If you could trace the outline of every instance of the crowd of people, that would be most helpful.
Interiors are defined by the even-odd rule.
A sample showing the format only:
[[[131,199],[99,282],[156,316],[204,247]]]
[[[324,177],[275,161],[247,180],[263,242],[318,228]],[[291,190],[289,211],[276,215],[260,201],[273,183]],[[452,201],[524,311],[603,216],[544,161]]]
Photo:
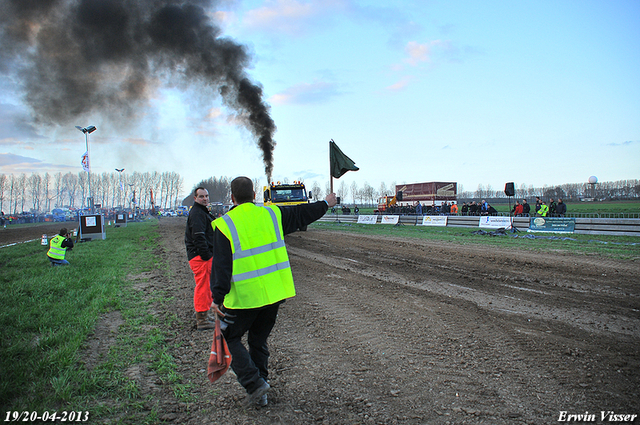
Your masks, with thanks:
[[[442,205],[422,205],[419,201],[414,205],[401,205],[397,204],[388,206],[384,211],[376,211],[376,213],[407,215],[452,215],[475,216],[498,216],[498,211],[489,203],[484,199],[480,201],[463,202],[460,207],[454,202],[449,202],[445,201]],[[511,212],[514,216],[519,217],[541,216],[550,217],[564,217],[567,210],[566,204],[559,198],[557,204],[551,197],[548,203],[537,197],[533,212],[531,206],[526,199],[517,200]],[[347,207],[343,206],[341,210],[342,214],[347,215],[351,213],[351,209]],[[331,214],[336,214],[337,210],[335,207],[331,209]],[[354,210],[354,214],[358,214],[359,210],[357,205]]]
[[[550,198],[548,204],[539,197],[536,197],[535,209],[533,213],[531,212],[531,208],[526,199],[518,200],[511,211],[515,217],[521,217],[536,216],[549,217],[564,217],[567,211],[566,205],[560,197],[556,203],[553,198]]]

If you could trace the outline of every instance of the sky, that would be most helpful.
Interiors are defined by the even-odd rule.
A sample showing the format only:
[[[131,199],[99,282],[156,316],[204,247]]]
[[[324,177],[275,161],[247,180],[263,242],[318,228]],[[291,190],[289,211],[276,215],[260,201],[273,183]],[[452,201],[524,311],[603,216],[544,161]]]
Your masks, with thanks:
[[[218,36],[243,46],[248,55],[244,72],[260,91],[275,126],[271,181],[303,180],[310,188],[316,180],[323,189],[329,180],[329,142],[332,138],[360,169],[346,174],[333,185],[357,183],[359,187],[435,181],[457,181],[459,190],[475,191],[479,184],[501,190],[506,182],[537,187],[586,182],[593,175],[601,182],[640,178],[640,1],[461,1],[256,0],[235,2],[223,1],[207,6],[205,15],[219,30]],[[36,100],[26,87],[32,83],[24,70],[32,66],[27,55],[20,56],[21,69],[7,65],[19,62],[8,53],[1,69],[5,76],[0,83],[0,173],[80,172],[86,137],[74,127],[94,125],[99,129],[89,136],[91,172],[176,171],[183,177],[185,195],[202,179],[243,175],[266,182],[264,158],[255,136],[244,124],[243,115],[218,96],[216,82],[180,78],[181,64],[173,65],[147,79],[143,95],[115,115],[92,105],[90,93],[73,98],[82,107],[65,109],[59,120],[51,112],[44,120]],[[123,71],[112,65],[95,74],[106,86]],[[47,85],[46,71],[41,71],[38,84]],[[123,94],[117,101],[125,104],[129,98]]]

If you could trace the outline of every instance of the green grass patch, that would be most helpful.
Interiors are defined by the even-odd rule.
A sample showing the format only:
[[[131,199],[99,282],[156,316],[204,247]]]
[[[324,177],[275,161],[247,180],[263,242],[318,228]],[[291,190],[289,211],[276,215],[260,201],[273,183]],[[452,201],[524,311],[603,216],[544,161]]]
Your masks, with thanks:
[[[474,244],[526,250],[543,251],[558,250],[576,254],[592,254],[605,255],[621,259],[640,259],[640,238],[631,236],[587,235],[550,233],[546,234],[521,231],[514,233],[507,232],[507,236],[491,236],[474,234],[479,228],[471,228],[404,225],[400,226],[388,225],[369,225],[353,223],[339,223],[317,222],[308,227],[315,229],[350,232],[385,237],[403,237],[466,244]],[[529,239],[526,235],[536,235],[542,238]],[[491,229],[482,229],[486,231]]]
[[[166,267],[152,251],[158,247],[157,220],[141,223],[129,223],[126,228],[107,228],[107,239],[78,244],[66,257],[71,266],[52,267],[46,257],[47,247],[41,246],[39,241],[3,248],[0,301],[0,322],[3,337],[0,341],[0,403],[6,411],[88,411],[91,418],[114,423],[157,423],[157,411],[153,406],[154,400],[145,400],[137,381],[126,372],[137,365],[152,369],[163,383],[171,386],[178,399],[189,402],[189,387],[176,372],[177,367],[164,342],[177,318],[173,315],[160,318],[149,313],[151,305],[166,303],[169,295],[159,291],[150,300],[134,287],[126,276]],[[94,331],[101,315],[113,311],[119,311],[123,322],[119,327],[115,342],[93,368],[87,369],[83,358],[89,338]]]

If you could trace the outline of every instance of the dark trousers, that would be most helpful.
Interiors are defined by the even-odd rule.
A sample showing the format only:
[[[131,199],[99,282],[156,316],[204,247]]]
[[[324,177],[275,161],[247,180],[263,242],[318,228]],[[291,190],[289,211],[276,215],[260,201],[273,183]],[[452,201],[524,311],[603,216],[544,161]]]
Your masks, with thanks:
[[[237,377],[239,382],[246,390],[250,394],[267,381],[269,352],[267,340],[275,324],[280,303],[254,309],[223,309],[224,314],[229,313],[226,321],[231,322],[223,332],[227,344],[232,357],[231,367]],[[248,332],[247,341],[249,347],[248,351],[242,342],[242,337]]]

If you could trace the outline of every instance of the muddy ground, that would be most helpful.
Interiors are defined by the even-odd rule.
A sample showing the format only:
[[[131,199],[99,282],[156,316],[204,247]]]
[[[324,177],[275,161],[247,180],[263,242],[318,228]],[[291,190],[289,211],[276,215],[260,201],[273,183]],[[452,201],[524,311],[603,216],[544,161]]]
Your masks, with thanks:
[[[169,265],[168,274],[158,271],[142,278],[134,286],[150,295],[156,288],[168,288],[174,296],[169,313],[178,313],[179,323],[175,339],[168,340],[184,381],[194,384],[195,403],[183,404],[142,365],[129,373],[146,393],[155,395],[164,422],[188,424],[550,424],[577,414],[596,414],[591,423],[612,423],[602,413],[640,415],[640,260],[619,260],[558,252],[536,253],[439,242],[375,237],[315,229],[286,236],[298,295],[284,304],[269,344],[271,349],[269,406],[261,409],[242,409],[243,392],[231,371],[213,385],[205,378],[212,331],[196,331],[193,315],[193,280],[183,248],[185,218],[162,218],[159,228],[163,251],[158,253]]]

